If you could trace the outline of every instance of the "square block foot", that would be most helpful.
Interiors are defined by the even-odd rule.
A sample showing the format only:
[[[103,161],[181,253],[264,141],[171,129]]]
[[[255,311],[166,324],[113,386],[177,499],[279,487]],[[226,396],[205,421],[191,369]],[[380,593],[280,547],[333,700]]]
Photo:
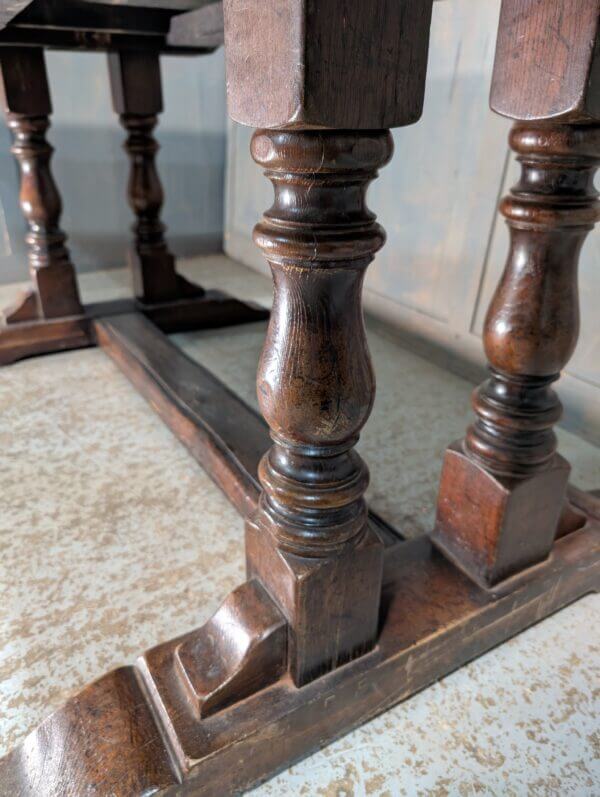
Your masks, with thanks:
[[[432,538],[435,544],[478,583],[486,587],[491,587],[525,569],[544,560],[550,552],[565,505],[570,466],[564,458],[557,454],[545,470],[528,477],[516,479],[491,474],[466,454],[460,442],[448,447],[444,458],[438,498],[436,523]]]
[[[325,557],[303,557],[279,549],[270,533],[249,520],[246,525],[246,548],[248,578],[256,577],[264,584],[286,618],[289,626],[289,668],[296,685],[301,686],[331,670],[367,652],[374,646],[378,631],[384,545],[369,524],[360,542],[338,554]]]

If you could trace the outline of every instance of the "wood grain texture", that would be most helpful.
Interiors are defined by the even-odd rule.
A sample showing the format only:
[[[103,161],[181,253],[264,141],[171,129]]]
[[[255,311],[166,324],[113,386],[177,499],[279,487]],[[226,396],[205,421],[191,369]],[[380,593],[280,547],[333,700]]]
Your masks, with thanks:
[[[46,138],[51,107],[43,50],[39,47],[2,47],[0,55],[5,110],[14,136],[13,150],[21,169],[21,204],[29,229],[27,239],[32,289],[19,296],[14,304],[5,311],[0,336],[0,363],[7,364],[25,357],[93,344],[89,316],[80,303],[75,273],[66,244],[66,237],[59,225],[62,203],[50,169],[50,161],[53,150]],[[132,260],[140,309],[167,331],[177,331],[261,320],[269,315],[261,308],[238,301],[220,292],[208,292],[188,282],[176,272],[174,260],[166,245],[160,214],[163,193],[154,162],[158,145],[151,134],[162,103],[158,54],[151,49],[111,53],[110,60],[114,103],[128,132],[126,146],[132,163],[128,197],[136,215],[134,250]]]
[[[52,109],[43,52],[40,48],[0,48],[0,72],[2,80],[2,99],[8,125],[13,135],[12,151],[20,167],[20,206],[29,228],[25,238],[27,244],[29,269],[32,283],[32,298],[14,312],[5,313],[5,322],[77,316],[82,312],[75,272],[66,244],[66,237],[59,224],[62,208],[62,201],[49,165],[54,150],[47,140],[46,133],[50,125],[49,118]]]
[[[274,186],[275,201],[253,232],[270,265],[274,283],[274,304],[257,374],[257,392],[260,409],[270,428],[273,444],[258,466],[262,491],[256,515],[246,525],[246,551],[249,573],[259,578],[279,605],[290,626],[290,672],[299,686],[371,648],[377,633],[383,546],[368,522],[365,494],[369,470],[353,448],[373,406],[374,377],[363,324],[361,297],[364,272],[384,240],[384,232],[366,206],[366,188],[392,156],[392,140],[389,132],[304,131],[292,132],[258,130],[252,139],[252,154]]]
[[[68,701],[66,706],[53,714],[14,751],[0,761],[0,792],[5,795],[19,795],[23,797],[80,797],[85,794],[100,797],[130,797],[154,794],[178,782],[146,698],[139,674],[133,667],[123,667],[104,676]]]
[[[257,509],[260,490],[258,468],[260,460],[271,444],[269,429],[263,418],[203,366],[187,357],[157,326],[141,315],[132,313],[133,306],[124,306],[118,317],[110,317],[106,311],[94,324],[97,341],[174,433],[225,494],[244,518],[250,517]],[[395,544],[402,536],[401,532],[391,527],[371,510],[368,519],[387,546]]]
[[[560,422],[561,427],[575,432],[596,446],[600,445],[600,360],[597,355],[600,338],[600,316],[596,311],[596,299],[600,290],[600,230],[596,227],[587,237],[580,254],[578,272],[580,319],[580,333],[576,348],[555,387],[563,404],[563,415]],[[499,215],[490,244],[490,250],[472,330],[478,338],[482,337],[486,314],[503,272],[510,243],[510,231]],[[521,167],[517,159],[513,155],[499,195],[508,195],[512,186],[519,182]]]
[[[491,108],[497,112],[517,120],[550,120],[576,123],[600,120],[600,0],[553,0],[547,3],[536,0],[503,0],[501,12],[491,95]]]
[[[361,301],[363,275],[375,252],[382,246],[386,236],[366,206],[366,189],[392,155],[392,142],[389,133],[300,132],[296,133],[256,131],[251,152],[274,185],[275,201],[253,233],[271,268],[274,282],[274,302],[257,376],[257,391],[260,409],[271,430],[275,444],[261,463],[259,474],[265,493],[265,512],[273,518],[273,531],[282,546],[302,556],[336,551],[363,530],[367,514],[363,499],[368,477],[366,467],[352,448],[370,413],[374,398],[374,376],[365,335]]]
[[[286,668],[287,626],[284,618],[258,581],[250,580],[230,593],[217,611],[199,632],[188,636],[174,651],[175,667],[180,679],[180,686],[191,702],[198,718],[203,719],[214,714],[272,684],[281,678]]]
[[[576,599],[600,588],[600,527],[597,521],[557,542],[551,560],[512,583],[509,592],[491,593],[478,588],[432,548],[426,537],[401,544],[387,551],[387,569],[394,576],[384,588],[381,632],[376,650],[297,690],[288,676],[201,721],[183,692],[175,663],[176,650],[198,631],[147,651],[136,669],[124,668],[104,677],[71,700],[0,763],[0,793],[30,797],[75,797],[85,793],[97,797],[128,797],[198,795],[215,797],[241,793],[423,688]]]
[[[419,124],[393,131],[397,155],[369,190],[369,201],[387,232],[387,243],[368,270],[364,290],[365,311],[392,328],[409,349],[476,384],[485,378],[485,358],[481,341],[484,316],[507,259],[508,231],[496,211],[498,201],[518,179],[519,165],[511,159],[506,170],[507,139],[511,121],[489,111],[489,94],[494,55],[494,40],[501,0],[434,2],[424,114]],[[594,301],[600,290],[600,231],[591,232],[582,252],[579,274],[582,328],[578,347],[557,385],[565,409],[561,426],[600,446],[600,318]],[[266,274],[268,269],[251,239],[250,228],[269,200],[268,186],[247,155],[252,131],[232,123],[229,135],[225,249],[234,259]]]
[[[272,0],[260,3],[247,3],[240,0],[224,0],[226,58],[229,112],[234,120],[250,126],[271,128],[318,127],[361,129],[379,129],[415,123],[420,116],[423,101],[432,0],[379,0],[366,4],[358,0]]]
[[[386,130],[258,131],[252,152],[275,186],[275,201],[254,235],[270,261],[276,288],[275,304],[258,374],[259,400],[274,442],[260,463],[259,474],[262,490],[257,510],[245,527],[249,580],[201,630],[148,651],[135,669],[110,675],[85,694],[83,723],[76,697],[59,718],[49,746],[36,734],[0,765],[0,781],[20,790],[24,777],[58,795],[74,785],[77,791],[115,794],[164,792],[220,795],[241,790],[385,708],[572,599],[598,587],[600,532],[595,521],[555,542],[550,558],[492,589],[481,588],[432,548],[428,538],[385,548],[369,521],[364,498],[369,472],[353,448],[373,404],[374,381],[362,323],[361,292],[364,271],[385,237],[365,203],[366,186],[391,155],[391,138]],[[511,478],[537,478],[540,452],[547,455],[546,408],[531,380],[546,377],[521,373],[515,365],[518,400],[538,413],[526,434],[528,474],[510,472]],[[505,447],[498,438],[510,436],[510,391],[496,390],[506,406],[483,457],[480,434],[468,460],[496,478],[496,464],[512,446],[513,461],[523,468],[522,452],[513,439]],[[579,175],[567,185],[581,200],[577,207],[543,206],[531,228],[570,226],[565,220],[590,210],[589,176]],[[516,544],[498,556],[488,580],[513,574]],[[543,367],[558,360],[570,345],[567,333],[541,352]],[[549,183],[563,190],[562,171],[573,167],[570,156],[551,165]],[[560,490],[545,483],[538,492],[527,485],[535,504]],[[478,488],[450,478],[459,498],[471,498]],[[260,605],[249,618],[250,590],[260,582]],[[26,758],[27,744],[43,750],[39,767]],[[328,40],[328,19],[314,34],[315,47]],[[520,509],[508,518],[509,536],[519,529]],[[317,110],[334,97],[314,91]],[[316,52],[326,77],[329,49]],[[546,300],[543,289],[531,290],[536,308]],[[537,362],[538,351],[524,348],[525,362]],[[572,333],[572,307],[566,306],[565,329]],[[537,186],[535,167],[529,164],[528,187]],[[522,337],[541,337],[528,321]],[[555,527],[544,515],[543,534],[553,535]],[[517,569],[532,563],[518,549]],[[345,108],[335,106],[335,120],[344,119]],[[366,120],[380,118],[367,104]],[[158,369],[148,384],[158,385]],[[59,759],[57,769],[44,763]],[[479,488],[485,506],[489,495]],[[331,70],[339,81],[339,64]],[[55,743],[58,755],[47,755]]]
[[[484,345],[492,376],[474,395],[473,404],[477,417],[463,441],[453,444],[446,453],[441,479],[434,539],[440,548],[479,582],[490,586],[549,556],[563,514],[570,466],[558,453],[554,429],[563,409],[552,387],[573,353],[579,332],[577,267],[584,240],[600,217],[600,205],[593,178],[600,163],[600,127],[573,123],[578,114],[557,118],[554,107],[547,105],[541,121],[517,122],[509,139],[521,167],[521,179],[499,206],[510,229],[510,248],[505,269],[490,305],[484,327]],[[537,68],[547,54],[540,43],[539,32],[547,31],[551,42],[559,34],[564,53],[580,59],[590,54],[597,35],[598,3],[577,4],[581,15],[576,19],[564,4],[522,3],[504,0],[492,91],[495,104],[500,97],[516,118],[523,116],[517,103],[526,98],[533,108],[540,90]],[[577,94],[580,89],[588,98],[598,91],[593,84],[589,93],[586,79],[570,71],[569,59],[554,62],[554,77]],[[520,65],[506,48],[506,37],[515,35],[513,28],[516,17],[522,26],[519,39]],[[508,72],[512,81],[503,81]]]
[[[593,126],[538,126],[519,124],[511,132],[511,146],[518,156],[522,169],[521,179],[500,207],[511,231],[511,245],[505,270],[489,308],[484,330],[485,351],[493,370],[492,380],[475,396],[475,408],[480,418],[467,437],[468,449],[491,470],[502,475],[520,476],[543,470],[556,451],[556,440],[552,428],[561,415],[560,401],[549,385],[556,380],[575,349],[579,328],[577,266],[583,242],[600,216],[600,205],[593,178],[600,161],[600,128]]]

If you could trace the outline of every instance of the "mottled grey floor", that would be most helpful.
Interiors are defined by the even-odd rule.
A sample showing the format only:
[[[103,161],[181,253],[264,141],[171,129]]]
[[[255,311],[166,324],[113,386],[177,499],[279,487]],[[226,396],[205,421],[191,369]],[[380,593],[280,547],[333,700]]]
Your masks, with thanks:
[[[101,351],[92,349],[26,361],[0,371],[1,562],[0,643],[0,751],[10,748],[70,694],[108,669],[133,660],[139,651],[202,623],[243,576],[242,525],[235,511]],[[445,679],[256,790],[255,795],[458,795],[570,795],[596,797],[600,792],[600,704],[598,596],[589,596]],[[370,324],[369,339],[378,377],[378,399],[359,446],[372,472],[371,505],[410,535],[424,532],[431,523],[441,456],[447,442],[461,435],[469,418],[470,384],[403,349],[389,332]],[[260,325],[176,336],[180,345],[255,405],[254,374],[265,327]],[[188,263],[187,271],[205,283],[265,302],[270,296],[269,282],[220,256]],[[561,430],[560,447],[574,465],[574,481],[583,488],[600,487],[600,450]],[[85,300],[129,295],[125,273],[116,271],[82,277]],[[12,296],[12,288],[0,289],[0,304]]]

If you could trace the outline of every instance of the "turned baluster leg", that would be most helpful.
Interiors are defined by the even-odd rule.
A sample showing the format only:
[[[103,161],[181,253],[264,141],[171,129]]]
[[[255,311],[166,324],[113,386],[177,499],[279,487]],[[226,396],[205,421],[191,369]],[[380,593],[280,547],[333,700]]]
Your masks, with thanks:
[[[130,173],[128,187],[128,200],[136,218],[132,228],[134,240],[129,252],[129,261],[132,272],[135,296],[144,303],[153,304],[192,296],[199,297],[204,293],[202,289],[189,283],[176,272],[175,259],[165,240],[165,226],[161,220],[161,211],[164,200],[163,190],[156,166],[156,155],[160,147],[153,134],[163,107],[159,55],[149,51],[121,51],[108,54],[109,73],[114,109],[128,134],[124,147],[130,159]]]
[[[46,133],[50,125],[49,117],[52,109],[43,52],[41,48],[9,48],[0,49],[0,68],[6,117],[14,138],[12,150],[19,164],[21,177],[20,204],[28,226],[26,238],[32,287],[17,305],[4,313],[5,323],[78,315],[82,312],[75,273],[66,244],[66,236],[58,224],[62,209],[61,198],[51,173],[50,164],[53,149],[46,139]]]
[[[554,427],[561,415],[561,403],[552,387],[574,351],[579,329],[577,267],[583,241],[600,216],[600,208],[593,182],[600,159],[600,131],[588,106],[587,70],[575,70],[573,61],[590,58],[597,35],[599,3],[579,0],[572,6],[524,3],[520,0],[504,0],[492,93],[492,108],[518,120],[510,133],[510,143],[521,165],[521,179],[499,208],[508,223],[511,241],[507,264],[489,308],[484,329],[484,345],[492,377],[475,392],[473,403],[477,418],[465,438],[449,447],[443,465],[434,538],[437,544],[476,580],[490,586],[548,557],[564,506],[570,466],[558,452]],[[543,28],[561,39],[562,48],[570,35],[571,45],[566,62],[551,62],[556,52],[551,41],[542,46],[532,33]],[[568,93],[557,98],[547,90],[540,98],[542,71],[563,76],[560,90]],[[580,27],[572,26],[574,14]]]
[[[274,305],[258,371],[257,390],[261,410],[271,430],[273,444],[258,468],[262,491],[258,511],[245,529],[248,576],[260,580],[289,623],[288,665],[298,687],[373,648],[378,633],[383,545],[368,521],[364,495],[368,481],[367,467],[354,449],[374,399],[374,380],[363,327],[361,293],[365,270],[385,238],[365,202],[366,187],[392,155],[392,141],[387,128],[409,124],[419,119],[423,99],[431,3],[352,2],[341,8],[336,2],[251,5],[228,0],[224,3],[229,112],[236,121],[258,128],[252,140],[252,156],[275,186],[275,201],[255,230],[255,240],[269,261],[274,281]]]
[[[263,489],[258,515],[247,526],[247,553],[249,574],[260,578],[281,607],[292,629],[290,663],[298,686],[371,648],[376,638],[382,570],[382,544],[368,522],[364,493],[368,483],[368,468],[353,448],[373,405],[375,384],[362,320],[361,293],[365,270],[385,236],[365,205],[365,188],[392,154],[390,132],[256,131],[251,152],[275,186],[275,203],[255,230],[255,240],[265,253],[274,277],[275,299],[257,378],[258,399],[275,443],[260,463],[259,476]]]

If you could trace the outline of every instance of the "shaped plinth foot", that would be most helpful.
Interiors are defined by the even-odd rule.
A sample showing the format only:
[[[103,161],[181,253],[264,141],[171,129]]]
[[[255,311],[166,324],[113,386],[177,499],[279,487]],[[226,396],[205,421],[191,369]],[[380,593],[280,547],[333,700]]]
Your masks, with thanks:
[[[278,679],[285,672],[286,660],[287,629],[285,620],[259,583],[252,580],[235,589],[225,600],[213,617],[198,631],[190,635],[175,648],[174,659],[180,680],[200,718],[208,716],[258,691]]]

